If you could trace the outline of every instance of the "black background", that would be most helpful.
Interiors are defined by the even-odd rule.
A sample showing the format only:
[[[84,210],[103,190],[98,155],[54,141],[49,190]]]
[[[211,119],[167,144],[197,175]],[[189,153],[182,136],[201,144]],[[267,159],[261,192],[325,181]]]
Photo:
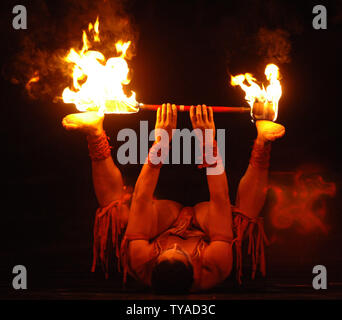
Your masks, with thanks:
[[[340,197],[341,175],[338,154],[340,87],[339,60],[341,56],[341,24],[342,6],[340,1],[325,1],[328,12],[328,30],[314,30],[312,26],[312,7],[318,3],[308,1],[125,1],[123,5],[135,29],[135,55],[130,62],[133,72],[131,87],[137,94],[138,100],[147,103],[164,103],[222,105],[235,106],[245,104],[241,90],[229,86],[229,73],[252,72],[260,80],[268,58],[257,53],[255,38],[260,27],[272,29],[280,28],[288,31],[291,45],[290,63],[278,63],[282,74],[283,96],[280,101],[278,122],[286,127],[286,136],[272,146],[271,172],[295,171],[304,166],[315,166],[324,179],[337,184],[336,198],[328,200],[326,222],[330,228],[327,235],[317,230],[304,234],[293,228],[280,231],[273,228],[267,220],[267,209],[264,212],[268,234],[277,234],[278,241],[269,250],[268,261],[269,279],[281,279],[281,283],[311,283],[313,266],[319,264],[326,265],[331,283],[341,281],[342,257],[340,247],[342,235],[341,201]],[[75,9],[77,1],[22,1],[28,12],[28,30],[13,31],[12,24],[14,2],[3,3],[1,22],[1,58],[3,62],[1,82],[1,102],[2,170],[1,251],[0,264],[2,288],[10,287],[12,266],[19,264],[25,265],[30,273],[30,286],[40,288],[76,287],[82,290],[84,283],[79,279],[81,273],[91,278],[89,272],[92,256],[92,224],[97,204],[91,182],[91,173],[85,137],[81,134],[67,132],[60,126],[63,116],[76,111],[73,106],[52,102],[52,98],[30,99],[23,86],[11,83],[13,62],[18,56],[27,54],[23,39],[44,30],[42,39],[35,39],[42,50],[68,49],[60,33],[69,31],[67,26],[73,26],[72,35],[80,40],[80,25],[84,28],[95,19],[97,12],[91,5],[79,9],[81,14],[71,19],[70,12]],[[229,180],[231,197],[234,202],[237,185],[248,163],[250,148],[255,137],[255,128],[247,115],[216,115],[216,128],[226,128],[226,164]],[[162,171],[156,194],[159,198],[172,199],[189,206],[208,199],[205,175],[193,166],[165,166]],[[138,129],[138,120],[148,120],[150,129],[154,126],[155,114],[146,111],[131,115],[106,116],[105,127],[115,149],[119,144],[116,140],[117,132],[124,127]],[[119,166],[128,185],[134,185],[141,165]],[[178,126],[191,128],[187,114],[180,114]],[[23,66],[22,73],[31,71],[32,65]],[[45,4],[45,14],[40,10]]]

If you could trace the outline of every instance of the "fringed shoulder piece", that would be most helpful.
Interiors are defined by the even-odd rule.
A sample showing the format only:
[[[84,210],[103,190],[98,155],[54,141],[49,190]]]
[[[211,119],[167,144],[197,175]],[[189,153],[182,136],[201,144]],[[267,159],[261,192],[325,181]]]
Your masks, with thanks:
[[[236,237],[233,241],[235,245],[236,253],[236,264],[237,280],[240,285],[242,282],[242,241],[248,238],[248,254],[251,255],[252,261],[252,271],[251,276],[254,280],[258,266],[262,275],[265,276],[266,274],[266,267],[264,246],[269,244],[268,240],[264,231],[263,223],[263,219],[261,218],[254,219],[249,217],[238,210],[234,209],[233,220],[234,232]]]

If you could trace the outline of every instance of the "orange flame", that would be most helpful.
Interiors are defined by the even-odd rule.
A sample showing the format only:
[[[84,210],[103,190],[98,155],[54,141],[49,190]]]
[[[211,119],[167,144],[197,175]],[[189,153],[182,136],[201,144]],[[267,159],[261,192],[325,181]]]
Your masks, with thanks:
[[[272,64],[268,64],[266,67],[265,72],[266,77],[270,84],[265,88],[263,84],[262,88],[255,82],[256,80],[251,73],[242,74],[235,76],[231,76],[231,85],[235,86],[239,85],[245,92],[246,94],[245,98],[251,107],[251,115],[253,115],[253,110],[255,102],[260,102],[272,108],[273,112],[272,111],[273,116],[272,121],[274,121],[277,119],[278,111],[278,106],[279,100],[282,94],[282,90],[279,79],[279,69],[276,65]]]
[[[73,83],[73,88],[65,88],[62,95],[64,103],[74,103],[79,111],[99,111],[105,113],[132,113],[138,111],[137,102],[133,91],[129,97],[124,93],[123,86],[131,83],[128,78],[129,68],[125,59],[127,51],[131,43],[130,41],[126,42],[118,41],[115,45],[118,56],[112,57],[107,60],[101,52],[90,50],[91,44],[85,31],[83,31],[83,47],[79,52],[72,48],[64,60],[70,63],[74,64],[72,73]],[[99,21],[97,17],[95,24],[90,23],[88,29],[93,35],[93,41],[100,42],[99,31]]]

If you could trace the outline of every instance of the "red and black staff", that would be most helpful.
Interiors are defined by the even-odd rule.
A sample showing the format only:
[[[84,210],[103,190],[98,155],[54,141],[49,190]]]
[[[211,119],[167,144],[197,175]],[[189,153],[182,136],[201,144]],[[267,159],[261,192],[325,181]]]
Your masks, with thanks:
[[[235,107],[215,106],[210,106],[213,110],[213,112],[220,113],[250,113],[251,108],[247,107]],[[138,105],[139,109],[143,110],[147,110],[156,111],[162,105],[147,104],[139,103]],[[185,112],[190,110],[191,106],[189,105],[177,105],[177,110],[181,112]]]

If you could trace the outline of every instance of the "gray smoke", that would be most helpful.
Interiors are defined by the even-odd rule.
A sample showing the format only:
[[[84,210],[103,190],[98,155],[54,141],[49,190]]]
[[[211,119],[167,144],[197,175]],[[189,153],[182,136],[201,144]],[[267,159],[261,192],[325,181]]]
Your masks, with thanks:
[[[270,63],[274,63],[278,64],[289,63],[291,60],[290,56],[291,46],[289,38],[289,34],[286,30],[278,29],[272,30],[264,28],[260,28],[258,33],[256,37],[258,50],[258,55],[264,58]]]
[[[98,15],[100,22],[100,34],[101,42],[92,48],[100,51],[109,59],[115,52],[115,42],[120,39],[124,41],[133,40],[127,55],[128,60],[134,55],[137,34],[132,27],[131,18],[125,13],[125,0],[60,0],[54,4],[48,3],[43,0],[34,0],[28,9],[30,16],[28,30],[20,40],[20,51],[13,56],[5,72],[7,77],[12,83],[24,85],[30,97],[35,98],[53,100],[60,96],[64,88],[72,83],[69,75],[71,71],[71,65],[63,61],[70,48],[80,49],[82,45],[82,30],[87,30],[89,22],[94,23]],[[38,73],[39,81],[27,85],[28,81]]]

